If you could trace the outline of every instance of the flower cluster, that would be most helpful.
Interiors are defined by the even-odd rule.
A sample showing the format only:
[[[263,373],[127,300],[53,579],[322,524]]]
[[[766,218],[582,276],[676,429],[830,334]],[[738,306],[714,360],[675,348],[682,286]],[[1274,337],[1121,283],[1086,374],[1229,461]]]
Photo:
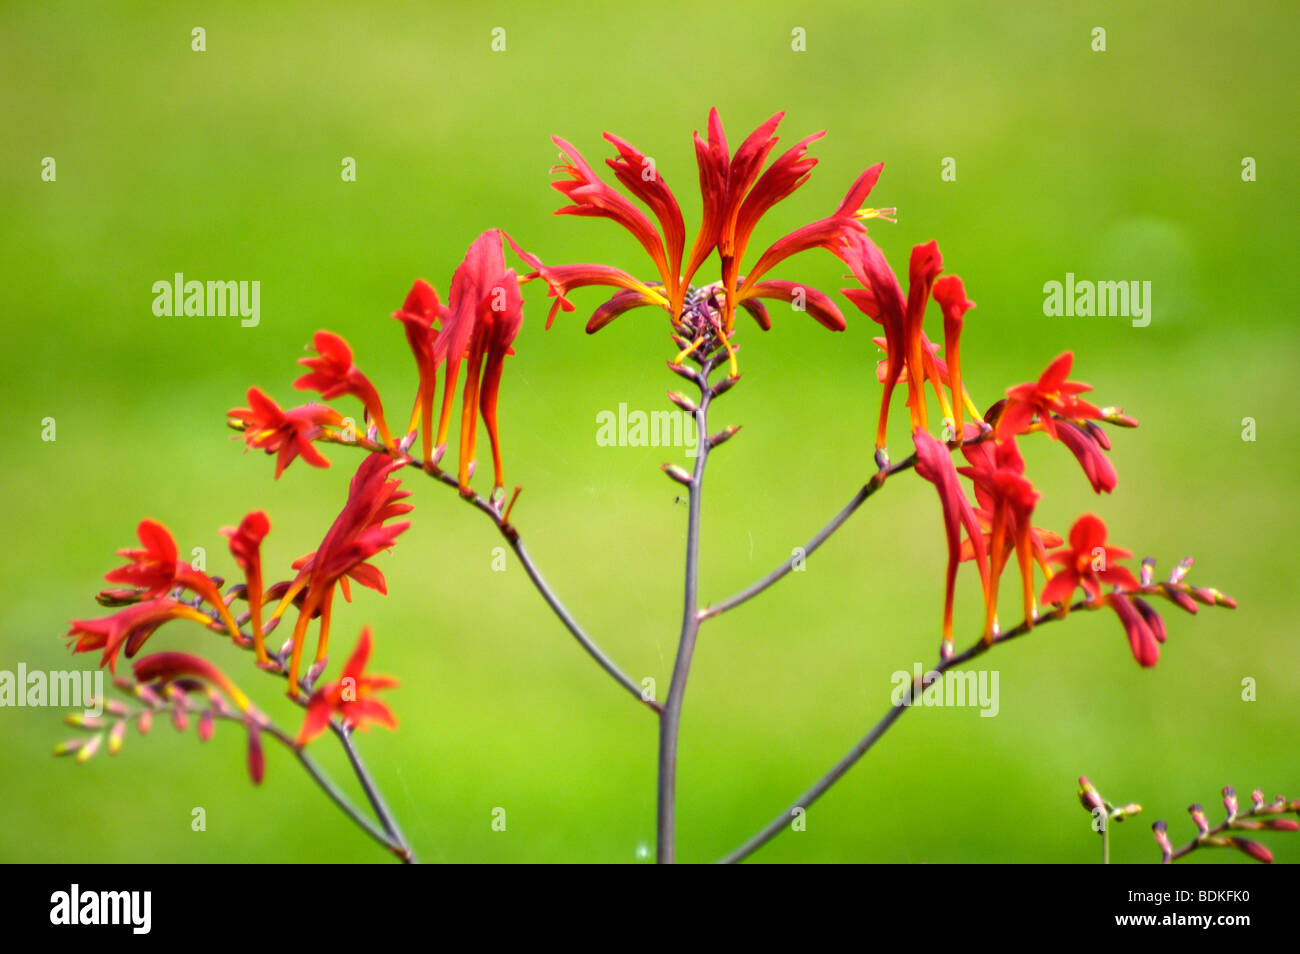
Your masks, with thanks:
[[[556,214],[610,219],[632,235],[651,259],[652,273],[636,273],[606,264],[547,265],[495,227],[476,237],[450,278],[445,304],[433,284],[416,279],[395,313],[415,363],[412,409],[405,430],[391,426],[382,397],[343,336],[318,329],[295,386],[322,399],[285,410],[257,386],[227,416],[246,444],[276,457],[276,480],[299,456],[313,467],[330,467],[319,444],[349,445],[364,452],[342,507],[314,550],[293,561],[280,579],[270,575],[262,552],[272,524],[261,510],[222,530],[243,580],[234,586],[179,558],[176,541],[164,525],[148,519],[138,524],[139,547],[126,549],[98,600],[116,611],[105,617],[73,621],[68,635],[74,652],[95,652],[115,676],[120,656],[133,660],[134,680],[115,680],[137,706],[106,705],[109,717],[74,722],[94,736],[60,747],[84,762],[106,738],[110,754],[119,751],[129,722],[146,731],[155,714],[168,711],[179,729],[195,717],[204,740],[219,718],[239,722],[248,734],[249,774],[258,782],[266,771],[261,740],[268,734],[291,748],[314,775],[304,747],[329,730],[342,740],[383,831],[353,812],[336,788],[319,779],[324,790],[379,841],[407,861],[413,856],[351,747],[351,731],[374,723],[394,729],[396,721],[379,694],[398,685],[392,677],[369,674],[372,632],[365,627],[337,680],[323,684],[336,593],[351,602],[353,583],[386,595],[387,581],[374,561],[408,529],[409,497],[398,475],[411,467],[448,484],[494,521],[550,608],[601,667],[661,718],[659,857],[671,860],[676,737],[691,652],[700,624],[765,590],[792,568],[785,566],[727,601],[699,606],[699,498],[707,453],[739,432],[737,425],[708,434],[708,405],[738,382],[735,316],[743,308],[764,331],[772,326],[766,301],[784,301],[834,332],[846,329],[845,315],[828,293],[770,274],[797,253],[824,248],[853,276],[842,297],[883,330],[875,376],[883,387],[874,435],[875,473],[852,504],[809,543],[810,553],[892,475],[910,468],[938,491],[947,551],[940,647],[943,669],[1070,611],[1108,607],[1117,615],[1139,665],[1155,666],[1167,628],[1152,604],[1160,598],[1194,614],[1200,605],[1236,606],[1219,591],[1187,585],[1188,558],[1157,583],[1151,559],[1130,570],[1131,552],[1109,544],[1106,524],[1092,512],[1079,515],[1065,537],[1034,524],[1041,494],[1027,473],[1020,442],[1041,439],[1065,445],[1096,495],[1114,492],[1117,478],[1104,425],[1137,426],[1121,409],[1088,402],[1089,385],[1070,380],[1074,354],[1062,353],[1032,382],[1015,386],[983,413],[967,388],[960,341],[973,304],[960,277],[946,273],[937,242],[918,244],[909,254],[906,291],[863,222],[893,219],[896,210],[866,207],[883,165],[866,167],[834,208],[750,255],[759,220],[807,181],[816,163],[808,148],[822,133],[805,137],[774,158],[778,112],[731,150],[715,109],[694,144],[703,213],[690,247],[681,207],[651,158],[618,136],[605,134],[616,155],[605,161],[626,195],[604,181],[571,143],[555,139],[565,158],[553,186],[567,202]],[[576,310],[569,293],[592,285],[615,290],[586,322],[589,334],[639,306],[666,310],[676,354],[668,366],[699,389],[699,400],[671,391],[669,399],[693,417],[702,437],[694,474],[668,463],[664,471],[689,490],[687,585],[680,647],[667,700],[652,700],[596,646],[544,582],[509,521],[498,409],[504,366],[523,325],[523,284],[542,281],[552,302],[547,319]],[[283,680],[305,718],[297,733],[281,731],[224,672],[196,653],[167,651],[136,658],[156,630],[180,619],[251,651],[257,669]],[[961,658],[954,655],[956,586],[962,563],[974,565],[984,601],[979,639]],[[893,465],[887,447],[892,398],[903,385],[914,454]],[[1004,631],[998,620],[1000,581],[1014,557],[1023,623]],[[492,492],[482,496],[473,489],[480,421],[493,458]],[[456,466],[443,469],[458,391],[461,397]],[[931,298],[941,311],[942,329],[932,340],[924,328]],[[292,633],[277,649],[267,642],[286,616],[293,616]],[[743,857],[786,824],[784,816],[733,857]],[[329,402],[360,402],[363,427]],[[314,623],[317,635],[315,658],[304,673],[303,653]],[[1085,784],[1084,804],[1114,810]],[[942,422],[941,437],[932,435],[931,394]],[[696,278],[716,254],[716,278]],[[507,244],[524,273],[507,266]],[[1201,824],[1203,844],[1220,837]],[[710,380],[725,365],[726,379]]]
[[[293,563],[294,577],[265,586],[261,544],[272,528],[265,512],[252,511],[235,527],[224,528],[231,555],[245,580],[223,590],[224,580],[179,559],[176,541],[165,525],[144,519],[137,528],[141,547],[119,551],[130,562],[105,576],[116,587],[100,592],[98,601],[117,610],[109,616],[73,621],[68,635],[73,652],[100,651],[100,663],[116,675],[119,655],[133,660],[133,680],[114,680],[142,706],[137,712],[114,702],[106,706],[113,725],[81,718],[74,724],[98,733],[91,741],[61,746],[60,753],[76,751],[82,761],[92,756],[106,736],[110,755],[120,750],[127,724],[133,721],[142,733],[148,731],[154,714],[168,708],[178,729],[183,729],[192,715],[198,716],[200,738],[209,738],[215,718],[239,721],[248,732],[250,774],[260,782],[264,765],[260,739],[264,731],[276,731],[243,690],[220,669],[196,653],[167,651],[135,659],[150,637],[165,624],[179,620],[196,623],[206,631],[227,635],[240,647],[254,651],[259,668],[288,679],[290,697],[307,711],[297,744],[304,745],[333,721],[348,729],[374,722],[394,728],[392,713],[371,694],[397,684],[391,679],[362,674],[372,646],[369,629],[363,630],[354,655],[343,670],[344,693],[337,685],[312,691],[310,684],[325,667],[331,603],[336,586],[350,599],[349,580],[385,593],[384,575],[368,560],[390,547],[409,524],[388,522],[411,509],[391,472],[401,465],[385,454],[367,454],[352,481],[348,500],[317,550]],[[300,680],[300,657],[308,623],[320,618],[320,639],[316,662],[305,687]],[[266,638],[290,606],[298,613],[292,638],[277,654],[267,650]],[[230,607],[242,600],[248,609],[236,616]]]
[[[738,372],[731,340],[737,308],[744,308],[765,331],[772,323],[763,299],[787,302],[835,332],[846,328],[844,316],[831,298],[821,291],[790,281],[763,279],[775,266],[799,252],[821,247],[835,252],[854,236],[865,232],[864,219],[889,217],[894,210],[863,207],[880,174],[882,164],[869,167],[854,181],[841,203],[828,214],[772,242],[747,268],[744,263],[755,228],[766,212],[806,183],[816,160],[808,156],[808,145],[825,133],[810,134],[765,166],[779,139],[774,134],[784,114],[774,114],[731,152],[717,110],[710,111],[706,139],[696,133],[694,139],[702,201],[701,223],[688,255],[685,246],[686,229],[679,204],[651,158],[612,133],[605,136],[619,155],[606,161],[618,181],[651,211],[659,227],[633,202],[603,181],[572,145],[557,137],[555,141],[569,161],[555,169],[564,176],[553,185],[570,202],[556,214],[606,218],[625,228],[647,252],[655,268],[655,277],[641,279],[622,269],[602,264],[544,265],[534,256],[524,257],[535,269],[525,280],[544,279],[554,300],[547,322],[548,328],[558,310],[575,311],[567,293],[584,286],[605,286],[620,289],[591,315],[586,331],[595,332],[626,311],[647,305],[667,311],[674,336],[685,346],[673,363],[680,364],[686,357],[715,342],[726,348],[733,378]],[[720,279],[701,285],[692,284],[697,272],[716,251]]]

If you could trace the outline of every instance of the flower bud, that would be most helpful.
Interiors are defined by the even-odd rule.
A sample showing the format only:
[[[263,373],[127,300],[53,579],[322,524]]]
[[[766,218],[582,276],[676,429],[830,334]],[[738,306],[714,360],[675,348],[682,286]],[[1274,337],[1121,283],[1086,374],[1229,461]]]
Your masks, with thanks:
[[[1238,802],[1235,790],[1232,786],[1225,786],[1222,791],[1224,805],[1227,812],[1227,820],[1231,821],[1236,817],[1238,810]]]
[[[692,484],[692,476],[679,466],[674,464],[664,464],[660,467],[670,478],[688,487]]]
[[[693,414],[698,410],[698,406],[686,395],[679,391],[668,391],[667,395],[670,401],[677,406],[688,413]]]
[[[1197,827],[1200,835],[1203,837],[1207,835],[1209,831],[1209,825],[1208,820],[1201,805],[1198,803],[1189,806],[1188,811]]]
[[[1169,863],[1173,853],[1173,848],[1167,834],[1167,828],[1166,824],[1162,819],[1153,824],[1152,828],[1154,837],[1162,852],[1162,863]]]

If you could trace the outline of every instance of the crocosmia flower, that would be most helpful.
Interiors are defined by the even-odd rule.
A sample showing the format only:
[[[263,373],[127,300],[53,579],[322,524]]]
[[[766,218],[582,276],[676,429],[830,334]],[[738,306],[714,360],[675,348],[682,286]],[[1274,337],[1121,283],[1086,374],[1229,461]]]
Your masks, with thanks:
[[[1119,561],[1133,557],[1130,551],[1106,545],[1107,530],[1103,521],[1094,514],[1085,514],[1076,521],[1070,531],[1068,547],[1051,554],[1049,560],[1060,567],[1043,590],[1042,599],[1043,604],[1061,603],[1066,610],[1076,589],[1080,587],[1093,599],[1101,598],[1103,583],[1109,583],[1126,590],[1140,590],[1139,582],[1128,569],[1120,565]]]
[[[264,644],[264,631],[262,623],[263,586],[260,551],[261,543],[270,530],[269,517],[262,511],[255,511],[248,514],[237,528],[223,528],[221,532],[229,538],[230,551],[245,575],[246,593],[254,635],[254,642],[258,663],[265,663],[269,661]]]
[[[1054,439],[1060,440],[1054,414],[1069,421],[1081,421],[1087,419],[1102,419],[1102,409],[1076,396],[1093,389],[1088,384],[1067,381],[1073,362],[1073,353],[1065,352],[1052,361],[1035,383],[1018,385],[1008,390],[1006,404],[996,425],[999,439],[1023,433],[1036,418],[1046,433]]]
[[[149,637],[163,624],[173,619],[188,619],[208,626],[213,622],[209,616],[189,605],[170,598],[159,598],[133,604],[107,617],[98,619],[73,621],[67,637],[74,639],[72,652],[103,650],[100,666],[106,665],[115,674],[117,654],[124,649],[128,658],[132,657]]]
[[[354,365],[352,349],[341,336],[327,331],[318,331],[312,338],[318,357],[299,359],[299,363],[309,368],[311,372],[295,380],[294,387],[303,390],[317,390],[327,401],[348,393],[360,400],[377,427],[386,447],[393,451],[395,447],[385,419],[379,395],[367,377]]]
[[[478,416],[480,411],[488,431],[494,459],[495,487],[502,487],[504,480],[498,429],[497,404],[505,356],[513,353],[511,346],[523,322],[522,300],[516,271],[506,268],[502,232],[492,228],[475,239],[452,279],[448,317],[434,345],[435,355],[447,368],[443,401],[437,435],[438,455],[445,444],[462,361],[468,366],[462,405],[458,481],[462,493],[470,493],[469,482],[476,453]]]
[[[302,558],[293,565],[300,572],[282,598],[273,615],[278,618],[300,592],[305,592],[293,636],[289,680],[290,695],[298,695],[302,649],[309,621],[318,614],[322,620],[316,660],[321,662],[327,655],[331,606],[336,585],[343,590],[345,599],[350,599],[349,579],[382,593],[386,593],[386,583],[382,573],[367,561],[381,551],[391,547],[397,537],[411,525],[407,521],[385,525],[387,521],[410,511],[412,506],[398,502],[409,496],[390,475],[405,465],[380,453],[366,456],[350,484],[348,500],[316,551]]]
[[[285,411],[259,388],[251,387],[248,392],[249,407],[232,409],[227,416],[244,424],[244,435],[247,446],[266,450],[266,454],[277,454],[275,478],[279,478],[287,466],[299,455],[312,466],[329,468],[329,461],[320,454],[312,444],[321,435],[326,427],[342,427],[345,421],[336,411],[325,405],[312,403]]]
[[[932,386],[944,417],[952,422],[954,435],[962,432],[961,420],[951,408],[965,406],[977,417],[960,380],[959,341],[964,314],[974,304],[966,300],[962,282],[954,276],[938,281],[945,321],[945,341],[948,352],[947,363],[940,362],[923,328],[926,308],[942,268],[942,257],[934,241],[913,247],[909,263],[909,288],[906,296],[880,249],[865,235],[852,235],[839,252],[861,287],[841,290],[862,312],[884,327],[886,356],[884,371],[880,378],[884,386],[876,436],[876,449],[885,447],[889,411],[893,390],[900,383],[906,383],[912,430],[929,428],[924,386],[928,382]],[[946,386],[952,393],[951,404],[945,390]]]
[[[137,549],[122,549],[117,554],[131,561],[128,565],[109,572],[105,577],[108,582],[124,584],[140,588],[147,597],[162,597],[177,587],[190,590],[200,596],[218,612],[235,642],[245,641],[230,613],[215,581],[210,577],[187,562],[179,560],[175,541],[169,530],[158,522],[145,519],[138,525],[137,534],[142,546]]]
[[[419,379],[419,387],[407,433],[414,433],[423,420],[424,460],[432,460],[433,408],[440,362],[435,345],[439,332],[439,322],[447,317],[450,311],[440,303],[436,290],[425,281],[417,280],[413,285],[401,309],[391,317],[402,322],[408,342],[416,362]]]
[[[948,559],[941,650],[944,659],[953,655],[953,612],[957,569],[962,559],[962,532],[964,528],[987,597],[989,585],[989,571],[982,530],[972,507],[961,486],[948,449],[926,431],[918,430],[913,433],[917,458],[915,467],[917,474],[934,485],[940,495],[949,554]]]
[[[676,359],[678,363],[707,341],[716,339],[728,349],[733,375],[737,372],[730,340],[737,308],[746,308],[764,329],[770,325],[769,315],[758,299],[778,299],[807,312],[831,330],[844,330],[844,317],[827,295],[793,282],[762,280],[773,267],[794,254],[817,247],[837,250],[849,236],[865,230],[859,219],[886,216],[889,210],[862,209],[864,201],[880,175],[880,164],[865,170],[833,212],[775,241],[746,269],[743,264],[755,226],[770,209],[805,183],[816,161],[807,156],[807,146],[822,133],[804,138],[763,169],[778,140],[774,133],[784,114],[778,113],[761,124],[732,154],[716,110],[710,112],[707,139],[694,135],[702,203],[702,221],[688,256],[685,246],[686,231],[679,203],[651,159],[616,135],[605,134],[619,156],[607,161],[619,182],[650,209],[658,224],[599,176],[572,145],[558,137],[555,141],[568,160],[556,169],[562,176],[554,185],[569,201],[557,214],[608,218],[634,235],[654,263],[655,277],[643,279],[608,265],[544,266],[534,258],[528,261],[537,270],[526,279],[543,278],[556,300],[548,317],[548,327],[557,309],[574,310],[566,295],[574,289],[596,284],[620,290],[594,313],[586,329],[592,333],[632,307],[659,306],[669,313],[674,334],[691,343]],[[720,281],[698,287],[692,284],[697,271],[716,250],[719,258]]]
[[[969,477],[992,511],[989,540],[990,580],[986,602],[985,641],[990,642],[997,633],[997,605],[999,582],[1011,548],[1015,549],[1022,583],[1024,618],[1027,626],[1032,627],[1036,616],[1033,573],[1034,538],[1031,517],[1040,496],[1024,474],[1024,462],[1013,438],[990,447],[982,444],[962,447],[971,466],[959,469],[959,473]]]
[[[364,628],[353,653],[344,668],[339,682],[326,685],[315,690],[309,698],[306,717],[297,739],[297,744],[302,747],[324,731],[335,714],[347,728],[365,728],[371,722],[395,730],[397,723],[390,709],[374,697],[376,692],[398,686],[398,681],[388,676],[368,675],[364,672],[371,652],[371,634],[369,628]]]

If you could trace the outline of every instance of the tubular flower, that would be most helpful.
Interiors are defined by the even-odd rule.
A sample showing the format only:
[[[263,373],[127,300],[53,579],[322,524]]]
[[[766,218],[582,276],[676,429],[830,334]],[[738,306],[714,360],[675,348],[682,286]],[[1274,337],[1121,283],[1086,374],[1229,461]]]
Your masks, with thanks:
[[[246,713],[255,712],[249,699],[218,667],[199,657],[179,652],[163,652],[144,657],[133,664],[136,681],[142,683],[158,683],[164,685],[187,678],[199,679],[221,690],[237,708]]]
[[[989,544],[990,582],[987,595],[984,640],[990,643],[997,633],[997,602],[1000,577],[1011,549],[1015,550],[1022,582],[1024,616],[1026,625],[1032,628],[1036,614],[1033,575],[1033,530],[1030,518],[1040,496],[1024,475],[1024,462],[1013,439],[996,444],[991,453],[966,454],[972,466],[958,470],[974,482],[978,495],[982,492],[991,511]]]
[[[694,343],[677,358],[679,362],[710,338],[726,346],[735,373],[734,354],[727,337],[733,329],[737,307],[745,307],[765,330],[771,324],[758,298],[785,300],[833,330],[843,330],[844,317],[825,294],[790,283],[759,280],[767,271],[789,256],[814,247],[838,248],[848,236],[865,230],[858,220],[882,214],[861,207],[881,171],[879,164],[864,172],[832,214],[783,237],[763,252],[746,275],[741,266],[755,227],[765,213],[804,184],[817,161],[807,156],[807,146],[824,133],[805,137],[763,169],[778,140],[773,134],[784,114],[779,112],[761,125],[731,154],[716,109],[710,112],[706,140],[696,133],[694,139],[702,200],[701,225],[688,255],[685,246],[685,227],[679,204],[650,158],[616,135],[604,135],[619,154],[607,162],[619,182],[650,209],[658,224],[600,178],[571,143],[555,139],[568,161],[555,168],[563,177],[553,184],[570,202],[556,213],[608,218],[628,230],[648,253],[658,278],[644,281],[620,269],[602,265],[545,266],[533,257],[524,257],[535,270],[524,280],[544,279],[555,301],[547,318],[548,328],[557,310],[574,311],[566,295],[574,289],[597,284],[621,289],[594,313],[586,328],[590,334],[632,308],[653,305],[668,311],[674,333]],[[720,260],[720,282],[697,288],[690,283],[698,270],[716,249]]]
[[[997,423],[998,440],[1025,432],[1036,417],[1047,434],[1054,439],[1059,440],[1056,416],[1066,420],[1080,422],[1086,419],[1103,419],[1105,415],[1101,409],[1077,397],[1080,393],[1092,390],[1091,385],[1067,380],[1073,361],[1073,352],[1065,352],[1052,361],[1035,383],[1022,384],[1009,389],[1006,404]]]
[[[373,697],[376,692],[398,686],[397,680],[387,676],[367,675],[364,671],[371,652],[371,633],[368,627],[363,629],[355,649],[344,668],[339,682],[317,688],[309,698],[305,720],[297,739],[298,746],[304,746],[326,729],[331,718],[337,713],[347,728],[366,728],[367,723],[378,723],[392,730],[398,726],[389,707]]]
[[[917,457],[915,468],[918,475],[935,485],[941,501],[948,547],[948,557],[941,651],[941,657],[947,659],[953,655],[953,613],[957,568],[962,559],[962,529],[966,531],[971,552],[980,574],[982,587],[987,598],[989,583],[989,570],[983,535],[974,511],[962,489],[948,449],[926,431],[916,430],[913,435]]]
[[[1134,657],[1142,667],[1152,667],[1157,663],[1159,655],[1159,644],[1166,641],[1166,631],[1162,618],[1147,602],[1139,597],[1133,597],[1118,590],[1105,596],[1105,601],[1116,613],[1125,629]]]
[[[504,481],[498,429],[497,404],[505,356],[513,354],[511,346],[523,322],[519,277],[513,269],[506,268],[503,241],[509,238],[496,228],[482,233],[471,245],[465,258],[453,276],[448,314],[434,345],[435,362],[446,366],[443,400],[436,439],[437,447],[430,457],[426,431],[426,461],[432,466],[444,451],[462,361],[469,366],[463,395],[458,478],[462,494],[470,494],[469,482],[475,460],[478,416],[481,412],[488,431],[494,458],[495,487],[500,487]],[[526,262],[539,264],[537,259],[510,243]]]
[[[236,644],[245,642],[214,580],[188,563],[179,560],[176,544],[169,530],[159,522],[145,519],[138,525],[137,534],[142,546],[138,549],[120,549],[117,554],[131,561],[128,565],[109,572],[105,577],[106,581],[140,588],[150,598],[162,597],[178,586],[198,594],[217,611]]]
[[[71,647],[73,652],[85,652],[99,649],[103,650],[100,666],[107,665],[114,674],[117,656],[124,646],[128,658],[132,657],[153,632],[163,624],[174,619],[189,619],[207,626],[212,623],[211,618],[194,607],[170,598],[157,598],[131,605],[107,617],[91,620],[73,620],[67,637],[75,640]]]
[[[841,290],[862,312],[885,328],[886,362],[876,444],[878,450],[885,447],[889,407],[894,388],[901,382],[906,382],[913,431],[928,428],[928,414],[923,388],[928,380],[934,390],[944,416],[956,422],[943,386],[952,386],[950,364],[941,368],[934,355],[934,350],[923,330],[924,313],[934,284],[942,269],[942,259],[936,243],[930,242],[913,248],[909,264],[909,290],[905,299],[898,281],[879,248],[864,235],[850,237],[843,249],[842,257],[862,287]],[[952,347],[960,333],[962,313],[971,305],[965,299],[958,279],[957,287],[948,286],[945,290],[949,303],[945,310],[945,330],[950,334]],[[954,402],[960,401],[954,391]]]
[[[969,443],[962,447],[963,456],[974,466],[967,468],[959,468],[958,472],[968,476],[978,472],[991,473],[997,469],[997,459],[993,444],[987,441],[979,443]],[[1062,545],[1062,537],[1046,529],[1031,526],[1029,530],[1030,551],[1035,562],[1041,567],[1045,575],[1050,578],[1052,573],[1047,558],[1047,550]],[[975,511],[980,527],[984,530],[986,549],[991,545],[991,533],[996,502],[985,481],[973,484],[978,507]],[[1002,560],[1010,555],[1015,545],[1015,533],[1004,538]],[[968,440],[981,434],[979,426],[966,423],[963,433],[964,439]],[[972,544],[968,541],[963,544],[961,559],[965,561],[974,558],[975,554]]]
[[[264,449],[267,454],[278,453],[275,476],[277,480],[288,465],[299,456],[314,467],[329,468],[329,461],[316,450],[312,442],[322,434],[326,426],[341,427],[344,422],[342,417],[329,406],[312,403],[285,411],[257,387],[251,387],[248,392],[249,407],[232,409],[227,416],[244,424],[244,435],[247,446]]]
[[[417,280],[413,285],[401,309],[393,313],[392,317],[402,322],[407,340],[415,359],[419,376],[419,387],[407,433],[413,435],[423,420],[423,448],[425,461],[432,457],[433,420],[432,407],[435,395],[439,363],[435,343],[439,333],[438,322],[451,314],[441,303],[435,290],[425,281]]]
[[[1057,437],[1074,455],[1079,462],[1095,493],[1112,492],[1117,485],[1117,475],[1114,467],[1104,452],[1111,445],[1101,428],[1089,421],[1084,421],[1082,425],[1058,419],[1056,423]]]
[[[327,401],[348,393],[360,400],[377,427],[386,447],[391,451],[396,449],[384,417],[382,405],[377,392],[369,380],[355,365],[351,348],[341,336],[327,331],[318,331],[313,337],[313,344],[318,353],[317,357],[299,359],[299,363],[309,368],[310,372],[295,381],[294,386],[301,390],[317,390]]]
[[[1051,554],[1048,560],[1062,567],[1049,581],[1042,594],[1043,604],[1060,604],[1068,612],[1069,602],[1077,588],[1082,587],[1091,599],[1101,599],[1103,583],[1110,583],[1123,590],[1139,590],[1141,585],[1129,570],[1118,564],[1119,560],[1131,558],[1132,552],[1106,544],[1107,530],[1103,521],[1094,514],[1085,514],[1076,521],[1070,532],[1068,546]]]
[[[237,528],[223,528],[221,532],[229,538],[229,547],[233,557],[245,575],[246,585],[246,596],[254,637],[254,645],[258,662],[263,664],[270,661],[265,649],[262,610],[264,597],[260,553],[260,545],[270,530],[270,521],[264,511],[255,511],[248,514]]]
[[[385,522],[410,511],[412,506],[398,502],[409,496],[390,475],[405,465],[382,454],[369,454],[364,460],[351,481],[348,500],[316,551],[295,562],[294,566],[299,572],[272,615],[277,619],[301,591],[306,590],[293,635],[289,680],[290,695],[298,695],[302,649],[309,621],[318,614],[322,618],[316,661],[322,661],[327,654],[330,614],[335,586],[341,586],[345,599],[350,599],[349,579],[382,593],[386,593],[386,583],[382,573],[366,561],[394,544],[396,538],[411,525],[406,521],[385,526]]]
[[[962,280],[953,274],[939,278],[934,284],[933,294],[941,309],[944,320],[944,348],[946,360],[945,373],[939,377],[949,385],[953,415],[953,434],[962,434],[964,430],[963,415],[963,405],[972,405],[962,383],[960,364],[960,337],[964,323],[964,315],[975,304],[967,299]]]

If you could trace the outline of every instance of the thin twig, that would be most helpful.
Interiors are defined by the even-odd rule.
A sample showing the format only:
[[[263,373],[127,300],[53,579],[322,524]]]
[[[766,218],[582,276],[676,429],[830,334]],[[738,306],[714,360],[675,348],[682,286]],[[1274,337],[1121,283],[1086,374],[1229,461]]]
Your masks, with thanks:
[[[700,611],[701,620],[712,618],[745,602],[763,592],[791,572],[798,563],[810,556],[856,512],[872,495],[884,485],[887,477],[915,467],[917,455],[913,454],[906,458],[879,469],[832,520],[812,537],[799,553],[784,562],[771,572],[747,588],[716,604],[711,605]],[[949,447],[967,446],[987,440],[992,431],[987,431]]]
[[[728,864],[738,862],[746,858],[788,827],[791,818],[797,809],[806,810],[853,766],[880,739],[905,711],[911,708],[924,691],[948,670],[972,660],[997,645],[1029,632],[1033,628],[1026,621],[1000,634],[990,643],[978,642],[965,651],[939,663],[912,683],[907,692],[835,766],[766,826],[739,847],[721,859],[720,863]],[[1036,617],[1035,626],[1065,617],[1065,612],[1057,609]],[[1096,609],[1100,602],[1079,601],[1070,610]]]
[[[606,672],[638,701],[656,713],[662,712],[662,706],[654,700],[646,698],[638,684],[617,666],[585,631],[547,583],[525,548],[518,531],[506,518],[502,510],[491,501],[476,493],[471,495],[461,494],[462,499],[487,516],[512,548],[532,583],[547,604],[579,644]],[[405,463],[432,478],[459,491],[459,483],[456,477],[436,467],[427,466],[416,459],[407,457]],[[365,439],[346,441],[334,436],[322,436],[322,440],[346,446],[359,447],[371,453],[390,453],[383,446]]]
[[[371,805],[389,837],[395,846],[394,850],[402,861],[409,864],[417,862],[414,854],[382,796],[370,775],[352,741],[350,729],[332,721],[330,727],[341,742],[356,775]]]

